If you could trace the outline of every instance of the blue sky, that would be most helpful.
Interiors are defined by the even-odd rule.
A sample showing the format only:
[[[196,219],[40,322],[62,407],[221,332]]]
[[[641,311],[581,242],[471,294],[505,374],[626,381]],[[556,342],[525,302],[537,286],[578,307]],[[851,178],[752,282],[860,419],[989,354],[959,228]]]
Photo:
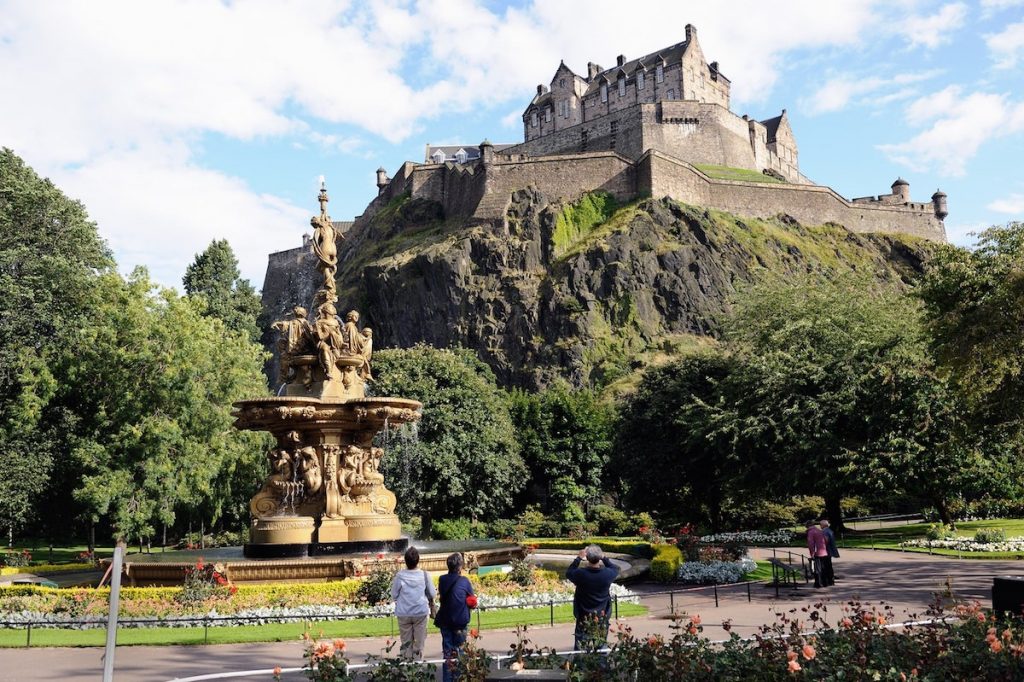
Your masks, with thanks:
[[[970,231],[1024,217],[1024,78],[1024,0],[841,2],[571,2],[249,0],[244,2],[107,1],[77,2],[0,0],[0,141],[87,206],[125,271],[145,264],[160,283],[179,287],[184,267],[214,238],[228,238],[240,257],[243,274],[260,287],[269,252],[298,246],[314,211],[318,175],[326,175],[334,219],[351,219],[375,194],[375,169],[382,165],[392,174],[404,160],[422,161],[424,143],[516,142],[522,138],[520,115],[538,83],[548,83],[560,59],[581,73],[589,60],[610,66],[618,55],[637,56],[683,40],[685,23],[694,23],[707,58],[718,62],[733,84],[733,111],[763,120],[786,108],[798,140],[802,172],[847,197],[884,193],[898,175],[909,180],[913,199],[926,201],[939,186],[950,196],[947,230],[952,241],[967,245]]]

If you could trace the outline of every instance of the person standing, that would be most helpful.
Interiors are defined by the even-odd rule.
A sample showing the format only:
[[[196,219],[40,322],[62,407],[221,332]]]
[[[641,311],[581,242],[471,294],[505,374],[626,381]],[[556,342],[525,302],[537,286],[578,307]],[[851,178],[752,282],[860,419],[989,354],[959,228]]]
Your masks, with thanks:
[[[435,615],[435,591],[431,580],[426,571],[417,570],[420,557],[416,547],[409,547],[404,556],[406,568],[396,573],[391,586],[391,595],[395,605],[395,615],[399,626],[401,645],[400,652],[403,657],[421,660],[426,636],[427,618]]]
[[[806,526],[807,530],[807,543],[810,555],[810,559],[814,576],[814,587],[819,588],[827,585],[823,584],[822,567],[823,559],[828,557],[828,553],[824,534],[815,522],[812,520],[807,522]]]
[[[598,545],[590,545],[580,551],[566,572],[566,578],[576,586],[573,604],[573,611],[576,621],[574,647],[577,652],[587,646],[601,645],[606,642],[609,627],[611,600],[610,587],[620,571],[604,554]],[[585,559],[587,563],[581,568],[581,562]]]
[[[440,631],[442,642],[443,655],[445,660],[442,672],[443,682],[452,682],[458,679],[458,660],[467,635],[466,629],[471,619],[470,607],[475,606],[476,599],[471,583],[467,577],[461,575],[464,562],[461,553],[453,553],[445,560],[449,571],[439,579],[438,592],[440,596],[440,606],[434,621]]]
[[[826,518],[820,518],[819,525],[821,530],[825,538],[827,552],[828,556],[823,558],[822,563],[823,584],[827,586],[831,586],[835,584],[834,568],[832,559],[840,556],[836,545],[834,533],[830,527],[830,521]]]

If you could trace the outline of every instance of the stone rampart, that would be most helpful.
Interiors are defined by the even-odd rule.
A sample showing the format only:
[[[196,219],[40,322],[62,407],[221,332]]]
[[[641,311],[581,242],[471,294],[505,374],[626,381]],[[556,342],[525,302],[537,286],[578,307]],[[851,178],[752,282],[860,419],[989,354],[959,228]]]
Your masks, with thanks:
[[[944,225],[936,216],[932,204],[913,202],[906,206],[854,203],[844,198],[831,189],[823,186],[730,181],[710,178],[688,163],[651,150],[638,163],[639,189],[656,197],[667,196],[686,203],[714,208],[744,216],[767,218],[784,213],[804,224],[814,225],[829,222],[839,224],[854,232],[897,232],[942,242],[946,241]]]

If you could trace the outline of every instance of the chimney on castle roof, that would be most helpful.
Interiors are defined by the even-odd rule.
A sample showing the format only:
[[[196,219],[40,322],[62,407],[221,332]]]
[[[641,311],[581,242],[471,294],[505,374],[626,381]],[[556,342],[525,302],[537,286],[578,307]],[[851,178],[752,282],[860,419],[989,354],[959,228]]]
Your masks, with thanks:
[[[620,54],[617,58],[617,66],[621,67],[625,64],[626,60],[625,56]]]
[[[603,69],[597,64],[592,62],[588,62],[588,81],[594,79]]]
[[[537,87],[537,95],[539,95],[543,94],[543,90],[544,86],[542,84],[538,84]]]
[[[685,32],[686,42],[691,42],[691,40],[695,40],[697,36],[697,31],[696,27],[691,24],[687,24],[685,27]]]

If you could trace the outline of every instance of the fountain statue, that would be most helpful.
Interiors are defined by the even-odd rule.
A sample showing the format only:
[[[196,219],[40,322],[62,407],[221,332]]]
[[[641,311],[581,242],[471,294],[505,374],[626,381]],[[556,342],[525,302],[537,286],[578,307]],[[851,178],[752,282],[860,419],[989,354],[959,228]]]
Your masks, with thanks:
[[[236,428],[271,432],[278,444],[267,453],[271,472],[251,502],[250,542],[243,550],[247,557],[261,558],[404,550],[408,541],[402,538],[394,494],[386,488],[379,467],[384,451],[372,443],[379,431],[419,420],[421,402],[397,398],[367,398],[364,385],[371,380],[372,331],[359,328],[359,312],[349,311],[343,324],[337,314],[335,277],[338,261],[338,235],[327,212],[328,193],[322,183],[319,195],[320,214],[311,220],[314,230],[313,245],[323,283],[311,303],[317,317],[309,322],[306,308],[295,306],[289,319],[272,324],[279,333],[281,395],[235,403]]]

